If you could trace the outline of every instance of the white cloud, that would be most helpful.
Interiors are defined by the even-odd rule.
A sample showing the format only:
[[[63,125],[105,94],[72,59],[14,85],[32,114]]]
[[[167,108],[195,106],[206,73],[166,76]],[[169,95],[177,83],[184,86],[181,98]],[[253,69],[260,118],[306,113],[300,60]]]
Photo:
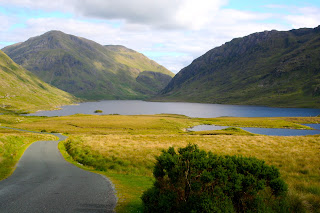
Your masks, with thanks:
[[[10,17],[3,15],[0,14],[0,20],[1,26],[0,30],[3,31],[7,31],[7,29],[9,29],[12,25],[13,24],[15,23],[13,21]]]
[[[298,13],[292,15],[288,15],[284,17],[291,25],[294,28],[300,28],[307,27],[312,28],[317,27],[320,23],[320,8],[314,8],[307,7],[303,8],[296,8],[296,12]]]
[[[5,0],[0,0],[0,5],[9,6],[16,6],[22,8],[37,10],[58,11],[65,11],[74,12],[73,8],[75,7],[71,6],[77,2],[77,0],[56,0],[52,1],[48,0],[9,0],[11,1]]]
[[[286,6],[270,5],[265,7],[285,8],[285,10],[290,11],[290,16],[277,13],[262,13],[229,9],[223,7],[229,1],[225,0],[118,0],[58,0],[54,1],[44,0],[0,0],[0,5],[7,7],[13,6],[21,8],[29,8],[29,10],[37,10],[72,13],[72,17],[66,18],[49,17],[45,18],[41,17],[32,18],[28,17],[24,20],[14,14],[10,15],[0,15],[2,26],[0,30],[0,42],[17,42],[24,41],[31,37],[40,35],[50,30],[60,30],[67,33],[93,40],[101,44],[120,44],[141,52],[150,52],[150,57],[175,73],[209,50],[226,42],[233,38],[245,36],[251,33],[274,29],[281,30],[289,30],[291,26],[295,28],[304,27],[316,27],[320,22],[320,8],[295,8]],[[26,26],[13,28],[10,26],[21,22]],[[279,20],[279,22],[269,21],[273,19]],[[169,53],[167,55],[155,53]]]
[[[219,10],[222,6],[226,4],[226,1],[201,0],[185,0],[179,7],[175,15],[176,22],[180,25],[185,27],[188,28],[196,30],[201,29],[209,24],[219,11]]]
[[[125,0],[108,0],[104,1],[98,0],[80,0],[74,5],[78,12],[79,13],[85,16],[98,18],[109,19],[121,19],[126,21],[130,23],[147,24],[160,25],[161,23],[169,21],[171,15],[175,10],[178,4],[176,3],[179,1],[171,0],[156,0],[152,1],[148,0],[133,0],[129,1]]]
[[[214,14],[218,11],[220,7],[226,4],[229,0],[129,0],[57,0],[53,1],[49,0],[12,0],[10,1],[0,0],[0,4],[8,6],[17,6],[32,9],[39,9],[49,11],[57,11],[70,12],[84,17],[106,19],[123,20],[128,23],[148,25],[154,27],[167,29],[181,27],[179,28],[198,29],[206,25]]]
[[[26,21],[25,24],[26,26],[22,28],[17,28],[9,31],[4,35],[0,37],[0,39],[4,40],[9,37],[13,38],[16,42],[24,41],[29,38],[40,35],[48,31],[53,30],[59,30],[69,34],[77,35],[78,36],[83,37],[100,42],[108,41],[108,37],[111,44],[117,42],[117,35],[119,35],[119,29],[118,29],[106,24],[94,23],[87,22],[74,19],[50,18],[33,18]]]

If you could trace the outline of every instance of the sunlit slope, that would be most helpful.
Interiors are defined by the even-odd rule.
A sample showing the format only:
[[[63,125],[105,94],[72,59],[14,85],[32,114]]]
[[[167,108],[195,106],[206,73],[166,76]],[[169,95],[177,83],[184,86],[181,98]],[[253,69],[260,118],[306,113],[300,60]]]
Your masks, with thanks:
[[[149,59],[140,53],[122,46],[114,45],[104,46],[87,39],[71,35],[58,31],[51,31],[42,35],[31,38],[25,42],[9,46],[3,49],[14,61],[32,72],[44,81],[50,84],[81,98],[92,100],[109,99],[142,99],[150,97],[160,90],[154,91],[154,86],[147,85],[136,80],[140,73],[147,71],[164,74],[172,79],[173,74],[169,70]],[[155,81],[163,81],[162,75]],[[169,82],[168,80],[165,85],[159,89],[163,89]]]
[[[313,29],[306,28],[288,31],[266,31],[249,35],[241,38],[237,38],[230,41],[219,47],[214,48],[195,60],[188,66],[181,70],[161,93],[157,100],[182,101],[231,104],[245,104],[262,105],[286,107],[311,107],[320,108],[320,26]]]
[[[0,112],[10,111],[27,112],[33,112],[38,110],[53,109],[58,106],[74,103],[75,99],[73,96],[63,91],[49,85],[41,80],[31,73],[15,63],[4,53],[0,49]]]

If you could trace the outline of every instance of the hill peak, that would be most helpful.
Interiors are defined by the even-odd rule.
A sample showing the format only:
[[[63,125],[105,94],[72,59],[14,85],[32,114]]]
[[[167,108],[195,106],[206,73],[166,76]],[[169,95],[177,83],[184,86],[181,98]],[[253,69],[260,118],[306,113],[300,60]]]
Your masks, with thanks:
[[[156,84],[163,80],[167,81],[168,78],[158,75],[145,74],[137,80],[138,76],[145,71],[150,71],[167,75],[171,78],[174,74],[162,66],[133,50],[120,45],[109,45],[103,46],[93,41],[72,35],[66,34],[60,31],[53,30],[32,38],[18,45],[9,46],[3,49],[15,62],[23,66],[38,76],[44,81],[79,97],[92,100],[111,99],[143,99],[149,97],[157,92],[151,84]]]

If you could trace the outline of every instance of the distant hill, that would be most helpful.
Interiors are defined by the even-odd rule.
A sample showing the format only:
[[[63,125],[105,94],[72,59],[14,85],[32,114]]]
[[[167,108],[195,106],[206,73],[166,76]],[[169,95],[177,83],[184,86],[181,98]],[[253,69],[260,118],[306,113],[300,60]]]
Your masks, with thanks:
[[[320,26],[313,29],[307,29],[307,28],[282,32],[273,30],[257,33],[241,38],[237,38],[207,52],[207,53],[196,59],[188,66],[181,70],[155,100],[201,102],[211,103],[263,105],[283,107],[311,107],[320,108]]]
[[[97,43],[84,38],[66,34],[59,31],[50,31],[40,36],[34,37],[24,42],[6,47],[2,50],[6,53],[16,62],[32,72],[44,81],[78,97],[90,100],[111,99],[145,99],[155,94],[165,87],[174,75],[174,74],[162,66],[151,60],[142,54],[135,51],[119,45],[111,45],[103,46]],[[157,73],[162,75],[154,74],[149,84],[141,81],[140,75],[145,75],[145,71]],[[158,85],[162,85],[161,89]]]
[[[14,62],[4,53],[0,49],[0,112],[34,112],[38,110],[45,110],[54,109],[55,107],[67,104],[70,104],[76,101],[75,97],[63,91],[53,87],[42,81],[30,72],[18,65]]]

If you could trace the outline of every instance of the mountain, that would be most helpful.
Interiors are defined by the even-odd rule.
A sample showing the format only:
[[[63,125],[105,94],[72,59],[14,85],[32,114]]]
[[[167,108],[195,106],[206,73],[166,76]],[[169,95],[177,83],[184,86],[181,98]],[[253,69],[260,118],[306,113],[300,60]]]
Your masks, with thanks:
[[[309,107],[320,108],[320,26],[313,29],[306,28],[288,31],[266,31],[252,34],[242,38],[237,38],[211,50],[195,60],[188,66],[182,69],[162,91],[154,100],[167,101],[180,101],[214,103],[227,104],[241,104],[262,105],[282,107]]]
[[[160,91],[155,89],[162,85],[161,90],[170,81],[174,74],[162,66],[144,56],[144,55],[135,51],[119,45],[111,45],[103,46],[97,43],[87,39],[71,35],[58,31],[51,31],[42,35],[31,38],[24,42],[5,47],[3,51],[9,55],[13,60],[35,74],[44,81],[78,97],[90,100],[109,99],[145,99],[155,94]],[[152,77],[152,81],[145,82],[138,80],[140,75],[145,76],[146,72],[155,73]]]
[[[71,95],[63,91],[53,87],[44,82],[39,79],[33,74],[15,63],[4,53],[0,49],[0,112],[8,112],[12,111],[25,112],[34,112],[38,110],[46,110],[53,109],[58,106],[70,104],[77,100]]]

